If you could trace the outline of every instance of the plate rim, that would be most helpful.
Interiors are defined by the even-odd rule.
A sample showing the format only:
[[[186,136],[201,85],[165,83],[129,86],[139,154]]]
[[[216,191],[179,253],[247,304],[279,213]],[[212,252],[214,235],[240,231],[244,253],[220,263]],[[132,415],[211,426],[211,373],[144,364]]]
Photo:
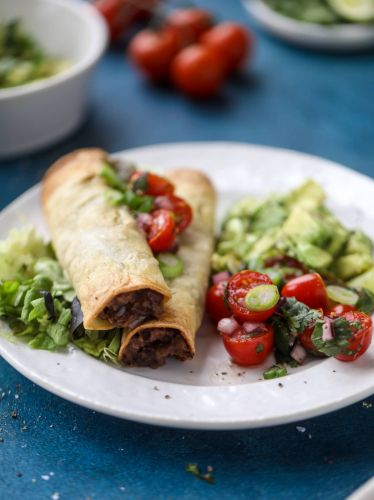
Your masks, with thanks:
[[[38,373],[33,373],[17,359],[9,353],[0,340],[0,353],[5,360],[24,376],[45,389],[72,402],[103,413],[114,416],[144,423],[172,427],[196,429],[219,430],[241,429],[259,427],[264,427],[289,423],[316,416],[339,409],[371,395],[374,391],[373,385],[348,397],[339,398],[332,403],[326,403],[294,413],[288,413],[281,416],[277,415],[271,418],[257,418],[249,421],[248,416],[235,417],[231,419],[207,419],[191,418],[182,420],[178,417],[173,418],[155,414],[126,411],[112,407],[104,406],[100,403],[67,391],[45,380]],[[331,168],[346,171],[365,180],[374,181],[368,176],[332,161],[318,156],[300,152],[291,149],[277,148],[269,146],[253,145],[248,143],[221,141],[197,141],[191,142],[166,143],[133,148],[114,153],[113,155],[120,155],[137,154],[148,151],[184,148],[211,148],[219,145],[224,147],[265,150],[269,153],[293,155],[327,163]],[[40,182],[19,196],[3,209],[0,214],[0,225],[7,215],[21,202],[36,195],[40,189]],[[196,386],[214,391],[222,390],[222,386]],[[181,385],[167,382],[167,387]],[[295,377],[291,375],[282,379],[286,382],[288,377]],[[279,380],[275,379],[274,384],[278,384]],[[150,379],[150,383],[155,384],[154,380]],[[158,379],[157,381],[158,386],[162,384]],[[266,381],[268,385],[273,381]]]

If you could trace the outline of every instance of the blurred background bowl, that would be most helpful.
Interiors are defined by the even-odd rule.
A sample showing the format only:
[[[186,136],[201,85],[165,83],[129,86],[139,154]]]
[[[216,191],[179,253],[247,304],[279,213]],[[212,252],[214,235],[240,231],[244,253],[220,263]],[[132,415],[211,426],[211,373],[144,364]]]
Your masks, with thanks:
[[[61,140],[79,126],[83,119],[87,105],[88,88],[93,69],[105,50],[108,36],[105,23],[93,7],[77,0],[0,0],[0,22],[5,23],[14,19],[20,19],[25,32],[35,38],[47,55],[68,60],[72,63],[69,68],[54,76],[41,80],[16,87],[0,89],[0,158],[19,155],[31,152]]]

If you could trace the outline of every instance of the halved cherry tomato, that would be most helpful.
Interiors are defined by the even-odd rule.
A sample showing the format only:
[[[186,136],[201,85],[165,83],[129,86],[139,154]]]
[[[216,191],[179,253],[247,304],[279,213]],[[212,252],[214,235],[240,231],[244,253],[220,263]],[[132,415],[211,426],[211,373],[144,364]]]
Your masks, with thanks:
[[[169,69],[172,61],[179,49],[179,41],[177,35],[171,30],[164,30],[158,31],[146,29],[139,32],[132,40],[129,46],[129,54],[135,65],[149,78],[156,81],[163,81],[167,79],[169,75]]]
[[[197,41],[202,34],[212,26],[212,16],[210,12],[199,8],[187,8],[185,9],[177,9],[172,11],[169,15],[166,22],[167,26],[177,32],[180,38],[181,44],[181,48]]]
[[[141,214],[137,220],[138,224],[145,234],[149,245],[154,253],[167,252],[172,248],[175,242],[175,219],[171,211],[160,209],[154,211],[149,214]]]
[[[224,295],[227,283],[227,281],[223,281],[219,283],[210,287],[207,297],[207,302],[206,307],[209,314],[214,321],[217,322],[223,318],[227,317],[230,313],[225,304],[224,299]]]
[[[222,334],[224,345],[227,351],[235,363],[245,366],[257,365],[263,362],[271,352],[274,342],[273,326],[267,324],[261,323],[250,333],[246,332],[243,326],[240,325],[231,335],[227,334]]]
[[[316,348],[311,338],[314,331],[315,326],[316,322],[314,320],[298,337],[301,344],[308,352],[316,356],[320,357],[324,357],[324,354],[320,353]],[[319,308],[320,316],[322,319],[323,317],[323,310]]]
[[[130,183],[135,191],[140,191],[144,194],[152,196],[171,195],[174,191],[174,186],[166,179],[153,173],[136,171],[132,175],[130,179]],[[166,208],[161,206],[157,208]]]
[[[208,47],[202,45],[194,44],[183,49],[177,54],[172,63],[171,68],[171,76],[174,83],[180,90],[193,97],[206,97],[214,95],[219,90],[224,78],[224,67],[222,61],[215,51]]]
[[[352,331],[353,335],[348,345],[344,350],[345,352],[336,356],[337,360],[350,362],[355,360],[365,353],[371,344],[373,331],[373,325],[371,317],[359,311],[349,311],[340,316],[352,325]],[[362,325],[357,328],[351,324],[356,323]]]
[[[154,201],[154,206],[157,208],[161,208],[169,210],[173,212],[175,216],[176,228],[176,232],[180,233],[186,229],[191,223],[193,214],[190,205],[181,198],[172,194],[164,196],[157,196]]]
[[[268,276],[258,272],[249,270],[244,270],[232,276],[228,281],[226,291],[226,297],[228,305],[233,314],[243,321],[256,322],[262,322],[269,318],[275,310],[275,306],[270,309],[263,311],[251,311],[245,304],[245,297],[250,290],[261,285],[271,285],[273,284],[271,280]]]
[[[208,31],[205,32],[200,39],[200,43],[201,43],[215,50],[225,63],[226,71],[229,72],[233,71],[239,68],[244,61],[253,46],[254,41],[252,35],[248,29],[237,23],[231,22],[225,22],[216,25]]]
[[[357,309],[353,306],[340,304],[336,304],[328,309],[326,312],[326,316],[330,317],[331,318],[335,318],[343,315],[347,312],[354,311]]]
[[[328,299],[325,285],[321,276],[317,273],[311,273],[292,279],[282,288],[281,295],[284,297],[294,297],[299,301],[314,309],[327,309]]]

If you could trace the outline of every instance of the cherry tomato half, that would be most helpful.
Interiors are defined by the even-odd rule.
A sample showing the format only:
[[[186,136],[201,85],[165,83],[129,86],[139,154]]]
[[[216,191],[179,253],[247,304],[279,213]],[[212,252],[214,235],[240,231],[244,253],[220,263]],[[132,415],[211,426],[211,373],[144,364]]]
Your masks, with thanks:
[[[328,299],[325,285],[321,276],[317,273],[311,273],[292,279],[282,288],[281,295],[284,297],[294,297],[299,301],[314,309],[327,309]]]
[[[172,11],[169,15],[166,22],[167,26],[177,32],[180,38],[181,48],[197,41],[202,34],[212,26],[212,17],[209,11],[198,8],[187,8],[185,9],[177,9]]]
[[[324,354],[320,353],[316,348],[311,338],[314,331],[315,326],[316,322],[314,320],[298,337],[301,344],[308,352],[316,356],[320,357],[324,357]],[[319,309],[321,320],[323,317],[323,310]]]
[[[225,304],[224,299],[224,295],[227,281],[223,281],[215,285],[211,286],[208,292],[207,299],[206,307],[208,312],[212,319],[216,322],[220,321],[222,318],[226,318],[230,313]]]
[[[228,73],[237,69],[241,66],[253,46],[253,37],[249,31],[244,27],[237,23],[229,22],[225,22],[216,25],[208,31],[205,32],[200,39],[200,42],[216,51],[219,56],[224,62],[226,70]]]
[[[129,46],[129,55],[136,66],[149,78],[156,81],[163,81],[167,79],[169,75],[169,69],[172,61],[179,49],[179,43],[177,35],[172,30],[164,30],[158,31],[146,29],[139,32],[132,40]]]
[[[174,59],[171,66],[171,77],[177,88],[189,95],[193,97],[207,97],[216,94],[222,84],[224,76],[224,67],[221,60],[215,51],[207,47],[196,44],[185,48],[178,53]]]
[[[352,325],[352,329],[353,335],[347,347],[343,353],[336,356],[337,360],[350,362],[355,360],[367,351],[372,341],[373,325],[371,317],[359,311],[349,311],[340,316],[351,324],[356,322],[360,324],[361,326],[357,328]]]
[[[228,280],[226,292],[227,303],[233,314],[243,321],[256,322],[262,322],[269,318],[275,310],[275,306],[270,309],[263,311],[252,311],[248,309],[245,304],[245,297],[250,290],[261,285],[271,285],[273,284],[271,280],[268,276],[258,272],[249,270],[244,270],[234,275]]]
[[[190,205],[181,198],[171,194],[166,196],[157,196],[155,199],[154,204],[156,208],[161,208],[169,210],[173,212],[175,216],[176,228],[176,232],[180,233],[186,229],[191,223],[193,214]]]
[[[173,213],[167,210],[160,209],[154,211],[149,214],[140,214],[137,219],[138,224],[140,228],[145,234],[149,245],[154,253],[167,252],[172,248],[175,242],[175,223]]]
[[[136,171],[132,175],[130,179],[130,183],[132,187],[135,191],[140,191],[144,194],[152,196],[171,195],[174,191],[174,186],[166,179],[153,173]],[[166,207],[161,207],[161,206],[157,208],[168,208]]]
[[[357,309],[353,306],[340,304],[336,304],[328,309],[326,312],[326,316],[330,317],[331,318],[335,318],[343,315],[347,312],[354,311]]]
[[[273,329],[271,325],[262,323],[252,332],[248,334],[242,325],[230,335],[226,334],[222,335],[225,348],[235,363],[245,366],[257,365],[263,362],[270,353],[273,347],[274,339]]]

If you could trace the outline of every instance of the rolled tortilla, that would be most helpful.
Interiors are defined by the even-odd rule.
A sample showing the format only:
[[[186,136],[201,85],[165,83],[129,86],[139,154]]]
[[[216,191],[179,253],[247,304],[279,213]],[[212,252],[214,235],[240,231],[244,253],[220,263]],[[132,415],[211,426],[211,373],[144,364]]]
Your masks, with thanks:
[[[165,303],[170,297],[170,291],[160,271],[158,262],[153,255],[145,238],[139,230],[133,217],[125,206],[115,207],[108,204],[104,196],[107,187],[99,175],[103,164],[107,159],[106,153],[99,149],[82,149],[67,155],[56,162],[47,172],[42,182],[42,205],[58,259],[74,288],[81,305],[86,329],[101,330],[119,327],[133,328],[143,321],[161,315]]]
[[[195,336],[203,318],[206,294],[210,270],[210,261],[213,250],[214,238],[215,191],[209,179],[201,172],[187,169],[170,171],[165,175],[174,183],[176,190],[176,194],[184,199],[191,205],[193,212],[193,222],[181,235],[177,254],[184,263],[184,272],[179,278],[167,280],[172,294],[171,300],[166,304],[164,312],[159,319],[145,323],[130,332],[124,330],[119,357],[120,361],[127,366],[148,366],[155,368],[164,364],[167,357],[174,357],[180,360],[185,360],[193,357],[195,352]]]

